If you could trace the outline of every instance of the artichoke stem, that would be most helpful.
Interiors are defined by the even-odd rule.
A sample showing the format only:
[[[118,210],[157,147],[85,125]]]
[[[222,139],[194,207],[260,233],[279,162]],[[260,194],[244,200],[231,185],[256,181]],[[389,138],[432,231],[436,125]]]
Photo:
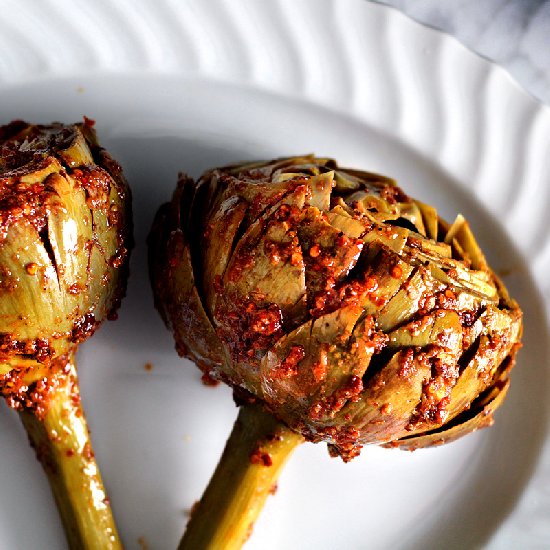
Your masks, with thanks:
[[[70,549],[102,549],[113,550],[122,548],[112,515],[111,509],[93,453],[87,423],[80,404],[78,382],[72,354],[67,372],[59,375],[58,385],[43,415],[37,415],[29,410],[20,411],[20,416],[26,431],[47,476],[58,508]]]
[[[180,543],[179,550],[212,550],[216,549],[233,550],[240,549],[251,534],[254,523],[262,509],[269,494],[275,490],[277,479],[292,451],[303,441],[303,437],[291,430],[268,413],[260,405],[242,405],[219,463],[201,499],[195,507],[185,533]]]

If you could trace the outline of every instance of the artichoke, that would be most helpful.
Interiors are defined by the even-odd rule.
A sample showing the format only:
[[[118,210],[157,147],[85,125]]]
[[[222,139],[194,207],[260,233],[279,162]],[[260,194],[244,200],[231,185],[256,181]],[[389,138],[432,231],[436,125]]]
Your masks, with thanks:
[[[286,457],[300,441],[327,442],[330,453],[347,461],[358,455],[363,444],[375,444],[411,450],[447,442],[492,423],[493,412],[505,398],[522,331],[522,312],[488,264],[465,219],[459,215],[451,225],[440,218],[433,207],[408,197],[391,178],[359,170],[340,168],[333,159],[308,156],[237,165],[207,171],[197,182],[182,174],[171,202],[160,207],[149,239],[151,280],[157,309],[174,336],[178,353],[193,360],[209,378],[230,384],[241,410],[219,465],[188,526],[180,548],[240,548],[249,534],[253,523]]]
[[[88,430],[81,406],[74,357],[78,344],[87,339],[105,318],[113,318],[125,291],[131,235],[130,193],[120,167],[98,143],[92,121],[85,119],[83,123],[66,126],[56,123],[48,126],[16,121],[0,128],[0,391],[10,406],[19,411],[31,443],[47,474],[71,548],[120,548],[119,539],[91,445]]]

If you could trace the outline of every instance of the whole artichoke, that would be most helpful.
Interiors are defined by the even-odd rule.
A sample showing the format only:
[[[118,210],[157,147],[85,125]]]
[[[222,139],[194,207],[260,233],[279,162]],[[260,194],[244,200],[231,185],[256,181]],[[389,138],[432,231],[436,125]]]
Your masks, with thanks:
[[[91,335],[105,318],[114,316],[125,290],[128,267],[128,250],[131,243],[130,193],[120,167],[98,143],[92,121],[85,119],[84,123],[67,126],[56,124],[45,126],[16,121],[0,128],[0,391],[10,406],[20,411],[31,441],[45,469],[62,516],[70,546],[76,548],[117,548],[120,543],[95,461],[80,403],[74,356],[77,346]]]
[[[256,402],[256,410],[266,409],[286,427],[287,433],[300,434],[308,441],[327,441],[331,453],[347,461],[358,454],[363,444],[382,444],[410,449],[443,443],[491,423],[492,413],[504,399],[522,330],[522,313],[485,259],[466,221],[460,216],[450,225],[440,218],[434,208],[407,196],[391,179],[376,174],[339,167],[333,159],[305,156],[220,168],[205,173],[197,182],[183,175],[171,202],[161,207],[150,237],[150,267],[156,306],[174,335],[179,353],[193,360],[210,377],[231,384],[241,402]],[[204,497],[187,531],[205,514]],[[187,534],[182,547],[211,547],[193,542]]]

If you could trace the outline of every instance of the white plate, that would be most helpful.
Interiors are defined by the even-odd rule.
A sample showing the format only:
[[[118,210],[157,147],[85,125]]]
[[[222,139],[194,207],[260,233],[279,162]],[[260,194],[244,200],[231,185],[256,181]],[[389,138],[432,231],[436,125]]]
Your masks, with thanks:
[[[436,205],[448,219],[459,211],[466,215],[526,314],[525,345],[515,371],[510,396],[497,415],[496,426],[444,447],[410,453],[370,447],[348,466],[329,457],[323,445],[304,444],[292,458],[248,543],[248,549],[461,548],[537,548],[550,541],[550,487],[548,333],[546,315],[550,306],[548,213],[550,209],[550,111],[523,93],[504,71],[467,51],[453,39],[409,20],[395,10],[358,0],[204,1],[40,1],[2,0],[0,30],[0,115],[4,123],[16,117],[42,122],[79,120],[83,114],[95,119],[101,139],[123,165],[134,191],[136,240],[129,291],[117,323],[108,323],[79,353],[82,389],[96,451],[127,548],[174,549],[186,522],[185,511],[199,498],[220,454],[236,413],[228,388],[207,389],[200,384],[198,370],[176,357],[171,338],[154,311],[147,279],[144,241],[157,206],[169,197],[180,169],[197,176],[203,169],[232,161],[306,152],[335,156],[343,163],[395,176],[410,194]],[[0,539],[2,548],[63,548],[64,539],[49,490],[15,415],[4,406],[0,411]]]

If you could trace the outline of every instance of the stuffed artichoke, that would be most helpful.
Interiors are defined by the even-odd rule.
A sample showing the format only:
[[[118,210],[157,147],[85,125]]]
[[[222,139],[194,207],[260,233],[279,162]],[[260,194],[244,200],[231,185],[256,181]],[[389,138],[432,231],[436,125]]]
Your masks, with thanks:
[[[92,121],[85,119],[84,123],[67,126],[56,124],[45,126],[16,121],[0,128],[0,391],[10,406],[19,411],[31,442],[48,476],[63,522],[71,548],[119,548],[119,539],[94,456],[81,406],[74,357],[78,344],[87,339],[105,318],[114,318],[125,290],[131,234],[130,193],[120,167],[98,143]]]
[[[150,238],[150,271],[157,309],[174,335],[178,352],[194,361],[208,377],[230,384],[242,409],[219,467],[190,522],[181,548],[238,548],[243,543],[266,496],[287,453],[302,440],[328,443],[330,453],[347,461],[356,456],[364,444],[378,444],[411,449],[444,443],[492,423],[492,414],[505,397],[522,330],[522,312],[488,264],[463,216],[448,225],[432,207],[407,196],[391,178],[338,166],[333,159],[305,156],[220,168],[205,173],[197,182],[182,175],[171,202],[160,207]]]

